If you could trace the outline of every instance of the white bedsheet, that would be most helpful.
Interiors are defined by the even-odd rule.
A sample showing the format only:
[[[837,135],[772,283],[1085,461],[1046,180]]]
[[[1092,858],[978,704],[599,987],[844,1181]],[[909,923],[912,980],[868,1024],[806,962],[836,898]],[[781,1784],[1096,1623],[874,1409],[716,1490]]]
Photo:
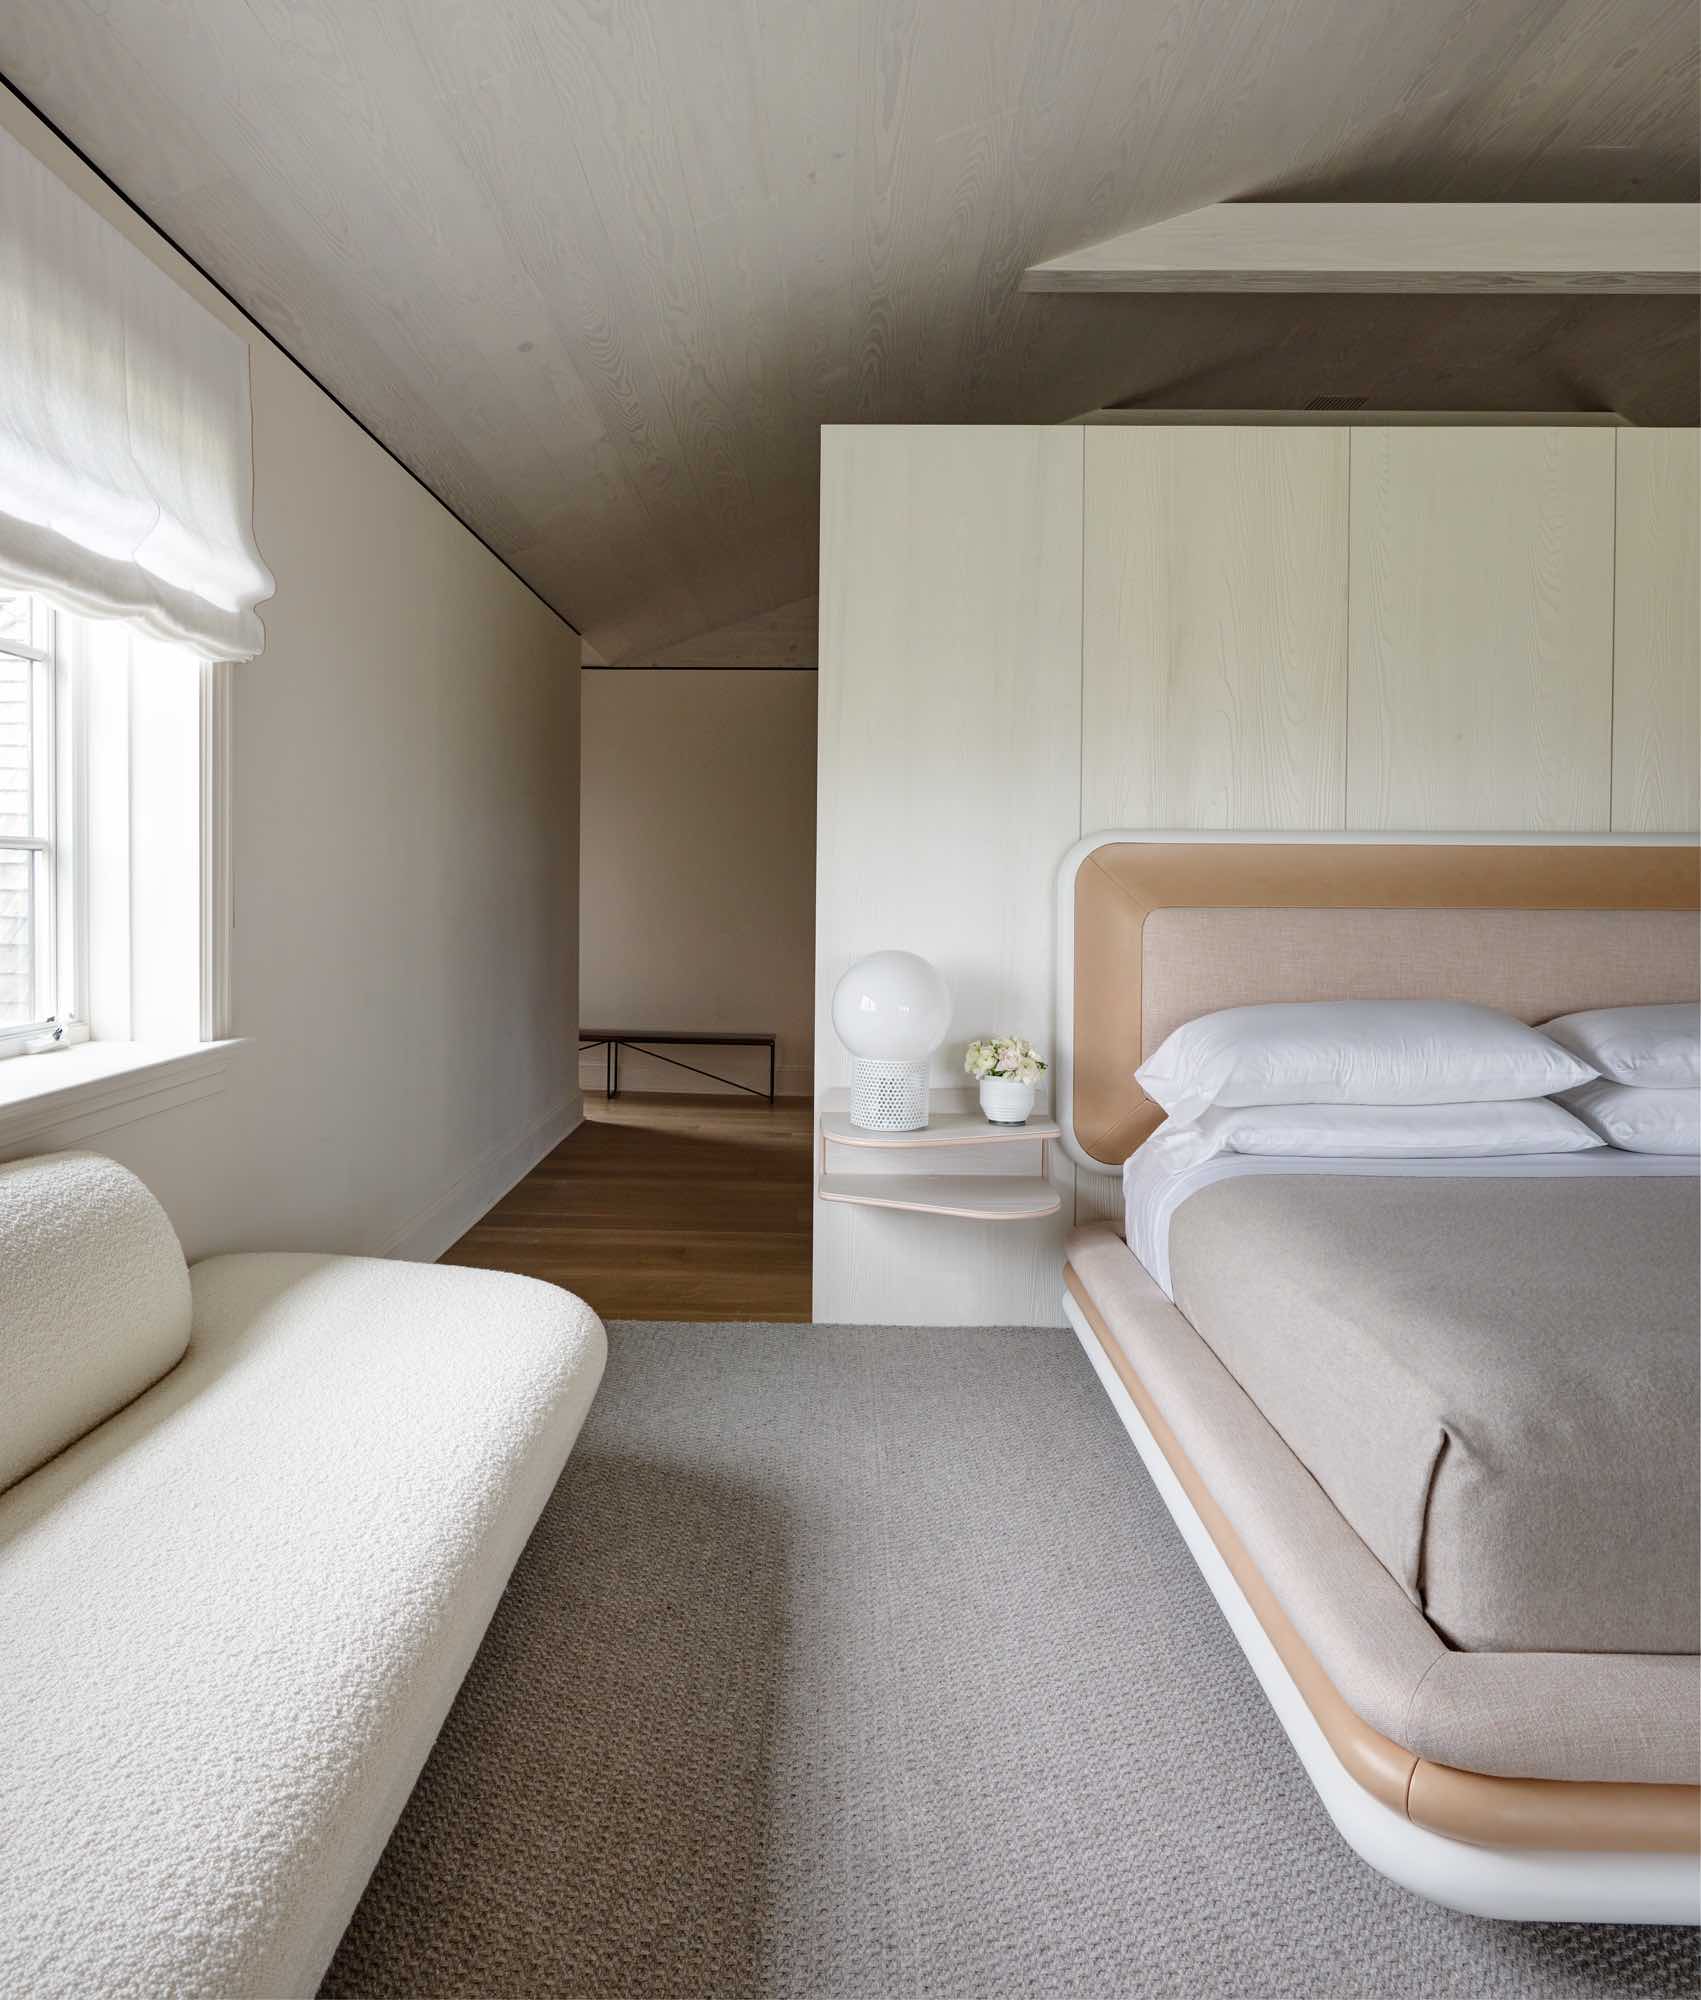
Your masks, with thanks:
[[[1574,1154],[1397,1160],[1266,1157],[1223,1154],[1176,1173],[1144,1146],[1131,1155],[1123,1170],[1126,1240],[1136,1256],[1167,1296],[1173,1299],[1168,1250],[1170,1219],[1190,1195],[1222,1180],[1249,1174],[1379,1175],[1386,1177],[1620,1177],[1694,1175],[1701,1171],[1701,1161],[1694,1157],[1629,1153],[1606,1147]]]

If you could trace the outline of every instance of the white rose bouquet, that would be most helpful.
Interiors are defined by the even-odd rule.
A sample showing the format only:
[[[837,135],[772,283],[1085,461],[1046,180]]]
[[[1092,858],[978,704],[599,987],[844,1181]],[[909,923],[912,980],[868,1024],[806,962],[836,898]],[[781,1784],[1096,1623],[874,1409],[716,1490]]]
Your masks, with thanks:
[[[978,1079],[998,1078],[1031,1086],[1036,1085],[1048,1067],[1032,1043],[1019,1037],[1001,1035],[972,1041],[967,1048],[964,1067],[967,1074]]]

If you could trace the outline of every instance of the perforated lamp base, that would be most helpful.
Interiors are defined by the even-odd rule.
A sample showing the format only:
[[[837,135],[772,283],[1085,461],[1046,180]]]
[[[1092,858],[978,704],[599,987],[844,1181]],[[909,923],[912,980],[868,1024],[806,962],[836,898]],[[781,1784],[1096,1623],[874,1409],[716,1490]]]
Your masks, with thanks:
[[[928,1122],[928,1063],[895,1061],[852,1057],[849,1114],[852,1124],[865,1131],[905,1132],[924,1129]]]

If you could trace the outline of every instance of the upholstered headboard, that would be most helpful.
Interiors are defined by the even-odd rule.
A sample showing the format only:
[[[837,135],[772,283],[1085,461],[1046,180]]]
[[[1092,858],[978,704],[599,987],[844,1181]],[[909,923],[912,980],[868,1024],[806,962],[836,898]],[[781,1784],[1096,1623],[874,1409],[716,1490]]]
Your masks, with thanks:
[[[1388,997],[1478,1000],[1533,1022],[1589,1007],[1696,998],[1701,989],[1701,854],[1688,836],[1369,836],[1117,832],[1093,836],[1073,849],[1061,872],[1058,923],[1058,1114],[1067,1148],[1080,1165],[1111,1172],[1155,1129],[1163,1115],[1134,1082],[1134,1070],[1175,1026],[1212,1009],[1264,1001]]]

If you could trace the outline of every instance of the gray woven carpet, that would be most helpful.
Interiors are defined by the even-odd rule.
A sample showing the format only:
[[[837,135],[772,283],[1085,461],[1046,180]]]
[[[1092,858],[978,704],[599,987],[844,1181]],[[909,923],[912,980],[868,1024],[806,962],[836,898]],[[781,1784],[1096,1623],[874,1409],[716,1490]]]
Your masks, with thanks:
[[[659,1996],[999,2000],[999,1996],[1656,1995],[1692,1993],[1701,1968],[1690,1932],[1496,1925],[1456,1916],[1414,1899],[1367,1870],[1336,1837],[1072,1336],[1054,1331],[852,1331],[752,1325],[625,1325],[613,1328],[610,1368],[591,1418],[326,1980],[326,1995]]]

